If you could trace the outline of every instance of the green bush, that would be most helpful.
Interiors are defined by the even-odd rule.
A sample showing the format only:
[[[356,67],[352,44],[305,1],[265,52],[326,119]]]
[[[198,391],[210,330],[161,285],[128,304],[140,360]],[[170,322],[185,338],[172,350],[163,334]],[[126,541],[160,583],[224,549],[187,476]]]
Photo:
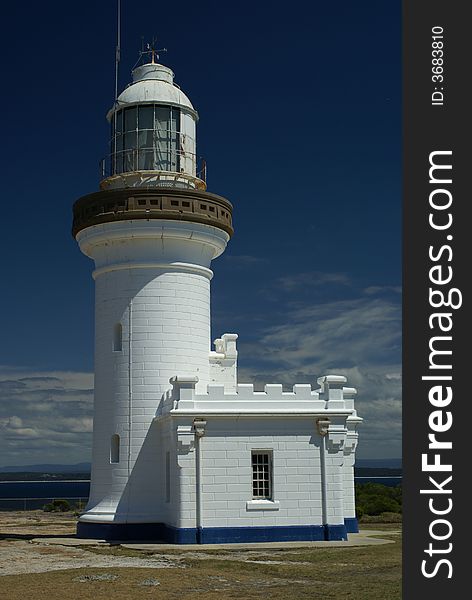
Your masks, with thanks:
[[[365,500],[362,506],[365,514],[372,515],[380,515],[381,513],[388,512],[399,513],[401,509],[400,505],[394,499],[379,495],[374,495]]]
[[[369,515],[365,515],[360,519],[361,523],[402,523],[402,515],[398,513],[385,512],[377,516]]]
[[[43,506],[43,511],[48,512],[66,512],[71,510],[71,505],[67,500],[61,499],[57,499]]]
[[[357,506],[356,509],[356,516],[359,521],[364,515],[364,510],[362,506]]]
[[[402,511],[402,493],[401,486],[391,487],[375,483],[367,483],[363,484],[356,484],[355,488],[356,492],[356,512],[359,518],[366,515],[378,516],[384,513],[391,513],[400,514]]]

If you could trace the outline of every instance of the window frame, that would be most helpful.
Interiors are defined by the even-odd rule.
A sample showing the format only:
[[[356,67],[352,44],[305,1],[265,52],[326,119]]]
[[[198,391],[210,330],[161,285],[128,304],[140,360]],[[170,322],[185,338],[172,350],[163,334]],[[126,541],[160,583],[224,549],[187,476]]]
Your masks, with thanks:
[[[120,453],[121,447],[120,449],[121,444],[120,435],[116,433],[111,435],[110,444],[110,464],[120,464]]]
[[[274,470],[273,461],[273,449],[251,449],[251,465],[252,501],[257,501],[274,502],[273,472]],[[258,456],[268,456],[267,463],[263,460],[260,462],[254,462],[254,457]],[[262,488],[265,493],[266,483],[268,493],[263,495],[255,494],[255,488]],[[264,475],[262,479],[254,476],[258,474],[258,471],[262,471]],[[267,478],[265,477],[264,468],[267,464]],[[259,465],[263,466],[263,469],[253,469]],[[262,487],[260,484],[262,481]]]
[[[113,331],[113,352],[123,352],[123,327],[120,321],[114,324]]]

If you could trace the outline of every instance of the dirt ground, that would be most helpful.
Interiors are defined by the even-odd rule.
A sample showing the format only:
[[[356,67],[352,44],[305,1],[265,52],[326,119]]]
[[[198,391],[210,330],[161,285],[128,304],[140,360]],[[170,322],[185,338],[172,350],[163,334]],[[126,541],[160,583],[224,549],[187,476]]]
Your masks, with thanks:
[[[0,512],[0,599],[5,600],[76,600],[114,597],[118,600],[140,600],[148,597],[189,599],[198,594],[203,600],[236,598],[242,600],[269,596],[275,599],[317,599],[394,600],[400,598],[401,566],[400,532],[398,527],[384,527],[384,531],[372,531],[356,547],[299,545],[265,545],[257,546],[201,548],[164,545],[112,544],[74,539],[76,518],[73,514],[47,513],[40,511]]]
[[[135,556],[118,556],[111,553],[98,554],[97,551],[101,551],[100,544],[71,545],[75,534],[76,518],[72,513],[46,513],[42,511],[28,511],[24,512],[0,512],[0,575],[11,575],[52,571],[79,568],[90,568],[124,567],[147,568],[178,567],[179,562],[178,557],[174,560],[169,560],[159,557],[143,558],[139,555]],[[107,544],[101,544],[106,553],[111,547]],[[95,553],[89,550],[97,546]]]

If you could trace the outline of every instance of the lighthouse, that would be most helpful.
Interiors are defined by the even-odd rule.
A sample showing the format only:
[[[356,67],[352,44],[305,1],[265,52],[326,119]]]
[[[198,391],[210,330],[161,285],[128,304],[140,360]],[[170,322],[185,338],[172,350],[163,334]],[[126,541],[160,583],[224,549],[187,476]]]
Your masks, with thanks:
[[[196,141],[197,112],[188,97],[174,82],[173,70],[157,62],[154,50],[148,62],[133,69],[131,83],[121,92],[107,116],[111,129],[110,153],[104,164],[99,190],[76,200],[73,210],[73,234],[82,252],[94,261],[95,299],[95,385],[92,472],[89,502],[78,523],[78,535],[85,538],[162,540],[179,543],[203,543],[305,539],[346,539],[348,531],[356,531],[353,468],[359,418],[354,408],[355,389],[346,387],[346,377],[331,374],[318,378],[318,386],[298,383],[289,393],[276,383],[256,392],[252,385],[237,382],[237,334],[225,333],[211,342],[210,313],[210,287],[213,260],[222,254],[233,233],[231,202],[206,190],[206,166],[198,160]]]

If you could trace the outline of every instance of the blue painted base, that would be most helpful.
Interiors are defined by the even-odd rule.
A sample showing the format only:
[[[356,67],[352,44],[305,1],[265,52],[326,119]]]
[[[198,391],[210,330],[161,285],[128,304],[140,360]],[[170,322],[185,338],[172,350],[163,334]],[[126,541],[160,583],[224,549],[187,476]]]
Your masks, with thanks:
[[[345,525],[323,525],[255,527],[187,528],[177,528],[161,523],[120,524],[108,523],[95,523],[79,522],[77,526],[77,537],[88,539],[104,539],[108,541],[147,541],[182,544],[252,543],[257,542],[347,540],[347,531]]]
[[[359,532],[358,521],[356,517],[352,518],[345,518],[344,521],[347,533],[357,533]]]
[[[340,524],[338,525],[324,525],[324,539],[327,541],[339,541],[348,539],[345,525]]]
[[[77,537],[87,539],[103,539],[109,541],[161,541],[166,543],[185,544],[197,544],[197,532],[195,528],[177,528],[160,523],[97,523],[79,522],[77,525]]]

